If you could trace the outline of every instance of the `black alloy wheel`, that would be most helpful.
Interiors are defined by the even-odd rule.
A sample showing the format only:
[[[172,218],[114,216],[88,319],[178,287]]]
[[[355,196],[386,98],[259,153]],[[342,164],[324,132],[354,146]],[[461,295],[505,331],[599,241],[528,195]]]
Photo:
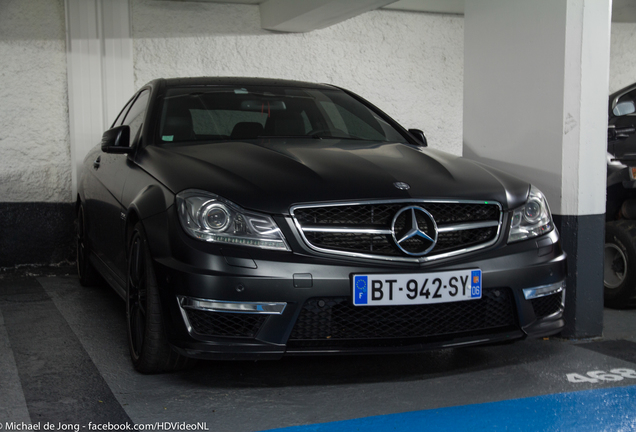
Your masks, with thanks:
[[[87,226],[84,205],[81,203],[78,209],[75,228],[76,234],[76,263],[79,280],[81,285],[86,287],[97,285],[97,273],[90,261],[90,250],[88,245]]]
[[[139,221],[135,226],[129,243],[126,297],[127,322],[129,349],[132,361],[136,370],[143,373],[156,373],[167,372],[182,369],[193,364],[192,360],[177,353],[171,349],[165,336],[163,315],[161,307],[161,303],[146,237],[142,226]]]
[[[628,220],[620,220],[606,223],[604,263],[604,300],[605,306],[619,309],[633,306],[636,295],[636,221]]]
[[[132,355],[133,361],[138,361],[141,356],[144,341],[145,333],[147,294],[147,284],[145,259],[142,239],[140,235],[135,235],[131,243],[129,257],[129,266],[127,288],[127,312],[131,357]]]

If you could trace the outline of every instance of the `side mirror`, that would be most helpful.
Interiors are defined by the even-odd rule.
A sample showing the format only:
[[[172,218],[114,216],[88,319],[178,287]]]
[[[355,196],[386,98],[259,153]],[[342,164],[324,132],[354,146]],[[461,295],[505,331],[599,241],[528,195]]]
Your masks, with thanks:
[[[427,140],[422,130],[416,129],[409,129],[408,132],[419,141],[420,141],[422,146],[427,146]]]
[[[636,107],[633,101],[629,95],[622,95],[618,100],[612,111],[615,116],[622,116],[631,114],[636,112]]]
[[[101,148],[103,152],[109,153],[122,154],[131,153],[134,149],[130,147],[130,127],[127,125],[123,125],[111,129],[107,131],[102,135]]]

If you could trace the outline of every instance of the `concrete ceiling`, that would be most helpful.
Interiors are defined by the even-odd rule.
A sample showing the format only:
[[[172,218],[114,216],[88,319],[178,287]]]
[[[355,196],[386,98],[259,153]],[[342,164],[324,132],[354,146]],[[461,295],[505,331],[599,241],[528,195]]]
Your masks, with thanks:
[[[454,14],[464,14],[464,6],[465,0],[400,0],[384,7],[385,9],[402,10],[408,11],[427,12]]]
[[[414,11],[455,14],[464,14],[464,8],[465,0],[401,0],[384,7],[387,9]],[[613,0],[612,5],[612,22],[636,22],[636,0]]]
[[[289,7],[302,9],[309,16],[288,26],[280,18],[271,30],[286,31],[310,31],[308,27],[323,28],[356,15],[356,11],[360,13],[365,12],[376,5],[385,9],[434,13],[463,14],[465,0],[389,0],[385,1],[357,0],[313,0],[309,1],[287,0],[196,0],[206,2],[248,4],[260,5],[268,3],[269,10],[278,13],[289,12]],[[612,22],[629,22],[636,23],[636,0],[612,0]],[[312,16],[325,15],[324,10],[328,11],[329,19],[325,20],[324,16],[317,25],[309,23]],[[338,19],[332,15],[339,10],[344,14]],[[348,7],[341,6],[347,2]],[[353,6],[360,3],[360,7]],[[300,8],[296,5],[304,5]],[[268,28],[264,24],[263,28]]]
[[[259,3],[261,19],[261,27],[267,30],[285,32],[308,32],[313,30],[325,28],[366,12],[380,8],[394,2],[394,0],[307,0],[300,1],[296,0],[268,0]]]

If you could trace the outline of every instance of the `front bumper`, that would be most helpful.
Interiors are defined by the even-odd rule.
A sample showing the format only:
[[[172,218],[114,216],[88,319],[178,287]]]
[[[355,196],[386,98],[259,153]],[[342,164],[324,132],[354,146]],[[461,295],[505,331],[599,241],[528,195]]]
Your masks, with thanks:
[[[294,252],[275,252],[205,243],[188,237],[180,228],[175,214],[170,210],[144,220],[162,300],[167,337],[174,349],[190,357],[217,359],[274,359],[287,355],[393,353],[511,341],[531,337],[541,337],[559,333],[564,326],[563,313],[566,270],[565,259],[556,230],[539,238],[507,245],[503,234],[497,243],[488,249],[445,260],[424,264],[396,263],[318,255],[308,250],[294,233],[292,226],[279,222]],[[479,267],[482,271],[483,300],[465,302],[470,309],[458,309],[457,304],[426,305],[420,312],[421,322],[437,314],[419,333],[404,319],[410,319],[408,310],[392,321],[397,328],[364,333],[364,329],[384,320],[381,308],[391,315],[399,308],[416,308],[420,306],[387,306],[350,309],[352,274],[393,273],[421,273],[463,269]],[[498,311],[507,302],[505,317],[490,320],[491,309]],[[337,316],[348,318],[337,326],[333,323]],[[373,313],[357,312],[361,310],[376,309]]]

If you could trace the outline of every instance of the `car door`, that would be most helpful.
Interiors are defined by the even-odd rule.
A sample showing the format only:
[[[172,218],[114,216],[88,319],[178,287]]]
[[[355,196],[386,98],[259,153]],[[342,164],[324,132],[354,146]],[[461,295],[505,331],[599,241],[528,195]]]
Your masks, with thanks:
[[[91,180],[92,184],[88,185],[87,202],[90,201],[88,213],[90,221],[91,247],[93,251],[102,262],[109,268],[119,284],[125,285],[126,260],[125,229],[125,218],[126,210],[122,204],[121,196],[130,171],[134,164],[131,157],[125,154],[118,154],[99,152],[91,167]],[[135,146],[138,141],[150,94],[149,90],[142,90],[137,96],[122,120],[116,122],[130,127],[131,146]]]

